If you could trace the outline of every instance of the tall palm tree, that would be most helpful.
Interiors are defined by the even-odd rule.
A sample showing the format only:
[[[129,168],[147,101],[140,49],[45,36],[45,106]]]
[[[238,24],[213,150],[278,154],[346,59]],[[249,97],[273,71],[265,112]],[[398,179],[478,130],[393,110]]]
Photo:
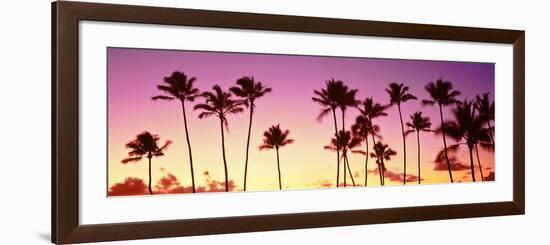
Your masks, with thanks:
[[[356,118],[356,125],[359,119],[360,124],[365,124],[361,127],[366,127],[366,129],[370,130],[370,134],[372,138],[373,145],[377,144],[376,143],[375,137],[381,138],[379,135],[380,127],[372,122],[374,119],[380,117],[387,116],[386,110],[387,106],[375,102],[372,97],[366,97],[360,104],[356,106],[361,115]],[[366,158],[365,159],[365,166],[369,165],[368,164],[368,141],[365,137],[366,149],[365,153]],[[368,171],[366,167],[366,177],[367,179]],[[368,182],[366,178],[365,183]],[[359,117],[363,117],[360,120]]]
[[[349,131],[340,130],[336,136],[336,137],[331,139],[331,143],[323,148],[325,149],[334,150],[341,149],[342,153],[342,158],[344,162],[344,187],[348,186],[346,182],[347,178],[346,173],[346,168],[351,178],[353,186],[356,186],[354,179],[349,163],[349,159],[348,158],[347,153],[357,147],[360,146],[362,139],[358,137],[353,137]]]
[[[359,150],[354,150],[353,153],[359,153],[365,155],[365,186],[367,186],[368,180],[368,162],[369,156],[368,152],[369,148],[369,135],[373,133],[373,136],[380,137],[378,133],[380,129],[378,125],[372,125],[372,121],[363,115],[356,116],[356,120],[352,127],[352,132],[355,137],[359,138],[364,141],[365,145],[365,151]]]
[[[277,165],[278,172],[279,186],[280,190],[282,190],[281,171],[280,167],[279,152],[279,148],[285,146],[294,142],[294,140],[287,138],[289,134],[289,130],[281,130],[279,124],[275,126],[271,126],[268,130],[264,132],[263,144],[259,146],[259,150],[270,149],[276,149]]]
[[[256,82],[253,77],[246,77],[246,76],[237,80],[236,84],[240,86],[231,87],[229,90],[234,94],[239,97],[244,97],[245,105],[250,108],[249,121],[247,140],[246,147],[245,163],[244,182],[244,191],[246,191],[247,183],[247,174],[249,154],[250,137],[251,135],[252,120],[255,107],[255,101],[259,98],[272,91],[272,89],[263,85],[260,81]]]
[[[194,87],[195,77],[188,78],[183,72],[178,71],[174,71],[169,77],[164,77],[164,83],[166,84],[157,85],[157,89],[167,94],[168,95],[160,95],[152,97],[152,100],[165,100],[169,101],[178,100],[181,104],[184,122],[185,134],[188,148],[188,152],[189,156],[191,177],[192,183],[192,190],[194,194],[196,192],[194,175],[193,160],[186,115],[186,111],[185,102],[193,102],[200,94],[199,90]]]
[[[222,155],[224,164],[225,182],[225,189],[227,193],[229,190],[227,161],[226,158],[225,149],[224,126],[228,128],[227,116],[231,114],[236,114],[240,113],[244,111],[243,106],[245,102],[238,100],[233,100],[230,93],[223,91],[219,85],[213,85],[213,91],[206,91],[200,95],[206,99],[205,103],[195,105],[194,110],[203,110],[199,115],[200,119],[206,118],[214,115],[218,117],[220,121],[221,138],[222,150]]]
[[[160,147],[158,146],[158,142],[161,138],[157,135],[154,135],[146,131],[137,135],[135,139],[131,141],[126,144],[126,148],[131,149],[128,153],[129,157],[120,161],[124,164],[131,162],[135,162],[140,161],[144,157],[148,158],[148,189],[151,196],[153,193],[151,185],[152,176],[151,169],[151,162],[153,157],[157,157],[164,156],[163,150],[164,152],[173,141],[167,140],[164,145]]]
[[[378,165],[379,172],[381,185],[385,185],[385,173],[386,169],[384,160],[388,161],[392,159],[390,158],[398,154],[393,150],[386,144],[381,143],[383,142],[378,142],[374,145],[373,150],[375,151],[370,153],[371,158],[376,158],[377,160],[376,162]]]
[[[457,98],[461,93],[458,91],[453,89],[453,85],[450,81],[446,81],[441,78],[435,82],[431,82],[427,85],[426,85],[425,89],[429,94],[432,100],[423,100],[422,103],[424,105],[433,105],[437,104],[439,108],[440,117],[442,126],[443,126],[441,131],[444,145],[444,150],[446,162],[448,167],[448,171],[451,183],[454,183],[449,159],[447,149],[446,134],[446,130],[444,126],[443,109],[441,109],[445,106],[460,104]]]
[[[478,94],[476,97],[475,109],[477,110],[480,115],[486,122],[490,133],[491,138],[491,142],[494,146],[493,128],[490,121],[494,121],[495,116],[495,112],[494,101],[490,101],[489,97],[489,93],[485,93],[480,97]]]
[[[406,149],[405,130],[402,115],[401,108],[401,104],[410,100],[417,100],[417,98],[409,92],[409,87],[404,85],[403,83],[399,84],[395,83],[389,83],[389,87],[386,91],[390,97],[390,106],[397,105],[398,109],[401,126],[402,137],[403,145],[403,164],[404,168],[403,177],[403,184],[406,185],[406,166],[407,168],[406,159]]]
[[[358,91],[358,90],[354,89],[350,89],[346,86],[344,84],[339,95],[337,99],[338,107],[340,108],[342,115],[342,130],[346,130],[345,123],[345,113],[348,107],[356,107],[359,103],[360,102],[356,99],[356,95]]]
[[[477,144],[486,145],[490,142],[490,134],[488,129],[482,127],[484,123],[483,117],[476,115],[473,103],[472,101],[465,100],[453,110],[454,120],[447,121],[436,130],[436,133],[441,133],[445,129],[450,137],[459,142],[455,145],[449,147],[452,149],[457,149],[459,145],[465,145],[468,147],[469,153],[471,177],[474,182],[476,181],[475,176],[473,158],[473,152],[474,148]]]
[[[342,81],[332,79],[325,82],[325,87],[319,91],[318,90],[314,90],[315,97],[312,97],[312,100],[320,105],[323,108],[317,118],[319,121],[330,113],[332,112],[334,123],[334,135],[337,135],[338,131],[337,121],[336,116],[336,109],[338,108],[340,100],[344,91],[344,85]],[[337,147],[337,168],[336,187],[339,187],[339,180],[340,158],[340,151]]]
[[[428,132],[430,132],[431,122],[429,117],[424,117],[421,112],[416,112],[410,117],[411,121],[406,124],[410,129],[405,133],[408,134],[414,132],[416,132],[417,140],[417,147],[418,151],[417,155],[418,159],[418,184],[421,184],[421,172],[420,149],[420,141],[419,136],[421,131]]]

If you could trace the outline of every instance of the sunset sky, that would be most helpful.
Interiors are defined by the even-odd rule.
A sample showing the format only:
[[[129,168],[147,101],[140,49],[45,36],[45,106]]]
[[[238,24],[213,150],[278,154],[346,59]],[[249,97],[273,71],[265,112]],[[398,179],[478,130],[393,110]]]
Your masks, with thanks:
[[[108,186],[128,187],[131,183],[124,181],[130,177],[147,182],[147,159],[134,163],[122,164],[121,160],[127,157],[126,143],[134,139],[137,134],[147,131],[160,136],[161,144],[168,140],[174,141],[163,157],[153,158],[153,185],[188,188],[191,184],[188,155],[180,103],[167,101],[152,101],[150,97],[162,94],[155,86],[161,84],[164,77],[177,70],[197,78],[195,86],[202,91],[210,90],[214,84],[218,84],[225,90],[234,85],[236,80],[244,76],[251,76],[274,90],[270,93],[257,100],[252,129],[248,176],[247,191],[278,190],[277,168],[275,151],[259,151],[258,147],[262,142],[263,132],[273,125],[280,124],[281,128],[290,130],[290,136],[295,142],[280,149],[283,189],[307,189],[334,186],[336,178],[335,153],[322,149],[329,143],[334,131],[332,117],[326,117],[319,123],[316,119],[322,107],[312,101],[313,91],[323,89],[326,80],[333,78],[344,81],[347,86],[359,90],[357,98],[361,100],[372,96],[377,103],[389,104],[389,97],[385,90],[390,82],[405,83],[419,100],[402,104],[403,119],[408,122],[412,113],[421,111],[432,119],[433,128],[441,125],[437,107],[422,107],[420,101],[429,97],[423,87],[428,83],[442,77],[452,82],[457,90],[462,92],[461,98],[474,99],[476,94],[490,92],[490,100],[494,99],[494,64],[439,61],[428,61],[260,54],[108,48]],[[200,112],[190,109],[197,103],[204,102],[202,98],[193,103],[188,103],[187,117],[194,162],[196,185],[207,186],[224,180],[219,121],[216,117],[201,119],[197,117]],[[236,191],[242,189],[248,118],[248,110],[241,114],[228,116],[229,130],[226,134],[226,153],[230,180],[234,181]],[[399,154],[387,163],[386,185],[402,185],[403,161],[402,137],[397,106],[387,109],[388,116],[377,119],[375,123],[381,126],[382,141]],[[448,170],[436,171],[434,160],[436,154],[442,147],[442,137],[425,132],[421,136],[421,166],[423,183],[449,183]],[[417,175],[417,152],[416,135],[412,134],[407,139],[407,173]],[[365,184],[364,155],[352,154],[349,161],[357,183]],[[493,153],[479,149],[484,176],[495,170]],[[472,181],[468,170],[453,171],[454,181]],[[351,108],[346,115],[346,127],[352,126],[358,113]],[[369,173],[369,186],[379,186],[379,179],[377,173]],[[469,166],[467,147],[461,151],[459,161]],[[444,110],[444,117],[451,119],[451,107]],[[369,169],[376,170],[375,160],[370,158]],[[476,179],[481,178],[474,158]]]

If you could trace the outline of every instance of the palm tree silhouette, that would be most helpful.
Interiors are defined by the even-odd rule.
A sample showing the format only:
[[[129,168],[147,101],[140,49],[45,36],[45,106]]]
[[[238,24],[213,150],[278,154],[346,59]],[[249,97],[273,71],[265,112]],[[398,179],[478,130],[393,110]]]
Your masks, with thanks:
[[[357,147],[360,146],[362,139],[358,137],[353,137],[349,131],[340,130],[336,136],[336,137],[331,139],[331,143],[323,148],[325,149],[334,150],[341,149],[342,153],[342,158],[344,162],[344,187],[348,186],[346,182],[347,178],[346,173],[346,168],[351,178],[353,186],[356,186],[354,179],[349,163],[349,159],[348,158],[347,153]]]
[[[131,150],[127,153],[129,157],[120,161],[124,164],[131,162],[136,162],[141,160],[145,156],[148,160],[148,177],[149,175],[148,184],[148,189],[151,196],[153,193],[151,186],[152,175],[151,170],[151,161],[152,157],[157,157],[164,156],[163,152],[173,142],[169,140],[160,148],[157,143],[160,139],[159,135],[154,135],[145,130],[145,132],[138,134],[135,139],[129,142],[124,146]]]
[[[418,159],[418,184],[421,184],[421,174],[420,147],[420,141],[419,136],[421,131],[428,132],[430,132],[431,122],[429,117],[424,117],[421,112],[416,112],[409,118],[411,118],[411,122],[407,122],[406,126],[407,125],[410,129],[405,133],[408,134],[414,132],[416,132],[417,140],[417,147],[418,151],[417,155]]]
[[[387,116],[387,113],[385,111],[388,107],[375,102],[372,97],[367,97],[357,106],[356,106],[360,113],[360,114],[356,120],[356,125],[359,119],[364,125],[363,127],[370,129],[370,134],[372,138],[373,146],[376,144],[375,136],[381,138],[379,135],[380,127],[372,122],[377,117]],[[368,164],[368,141],[369,140],[365,139],[366,147],[365,155],[366,157],[365,162],[365,166],[369,165]],[[366,168],[366,179],[368,174],[368,170]],[[361,119],[358,118],[362,117]]]
[[[217,116],[220,120],[221,139],[222,149],[222,155],[224,164],[225,182],[225,189],[227,193],[229,191],[228,180],[228,173],[227,162],[226,158],[225,149],[224,126],[228,128],[227,116],[231,114],[236,114],[240,113],[244,111],[242,106],[246,103],[241,100],[233,100],[230,93],[223,91],[219,85],[213,85],[212,92],[208,91],[202,93],[201,96],[206,99],[205,103],[195,105],[194,110],[202,110],[198,117],[201,119],[209,117],[213,115]]]
[[[246,191],[247,183],[247,175],[249,152],[249,148],[251,132],[252,122],[253,115],[255,107],[255,99],[259,98],[272,91],[272,89],[263,85],[260,81],[256,82],[253,77],[246,77],[246,76],[237,80],[236,83],[240,86],[231,87],[229,90],[234,94],[239,97],[244,97],[245,105],[250,108],[249,121],[247,140],[246,149],[245,161],[244,184],[244,191]]]
[[[489,93],[484,93],[481,97],[477,94],[476,99],[475,108],[483,119],[487,123],[491,138],[491,142],[494,146],[493,128],[491,125],[491,121],[494,121],[495,116],[495,112],[494,101],[491,102],[489,98]]]
[[[327,115],[332,112],[334,123],[334,132],[335,136],[338,132],[338,129],[336,115],[336,108],[338,108],[345,86],[344,86],[342,81],[337,81],[332,79],[325,82],[326,87],[319,91],[314,89],[314,93],[316,97],[312,97],[312,100],[322,106],[322,109],[320,113],[317,118],[318,121],[321,121]],[[339,183],[340,151],[338,145],[336,150],[337,154],[337,168],[336,187],[339,188]]]
[[[369,137],[368,139],[369,134],[374,134],[372,135],[380,138],[379,133],[380,129],[378,125],[372,125],[372,122],[368,118],[363,115],[356,116],[356,120],[352,127],[352,132],[355,137],[359,138],[365,142],[365,151],[359,150],[355,150],[351,152],[355,153],[359,153],[365,155],[365,186],[367,186],[368,178],[368,161],[369,157],[368,153],[369,147],[369,143],[368,145]]]
[[[277,165],[278,172],[279,186],[280,190],[282,190],[281,171],[280,167],[279,154],[279,148],[292,143],[295,141],[287,138],[289,134],[289,130],[281,130],[279,124],[275,126],[271,126],[268,130],[264,132],[263,144],[259,146],[259,150],[270,149],[276,149]]]
[[[399,84],[395,83],[389,83],[389,87],[386,91],[390,97],[390,106],[397,105],[398,109],[401,126],[402,137],[403,143],[403,164],[404,168],[403,177],[403,184],[406,185],[406,166],[407,168],[406,159],[406,149],[405,130],[403,121],[402,116],[401,108],[401,104],[410,100],[418,100],[415,96],[409,93],[409,87],[404,85],[403,83]]]
[[[483,127],[484,121],[483,117],[476,115],[473,102],[466,99],[453,110],[454,120],[445,122],[441,127],[436,130],[437,133],[441,133],[444,127],[450,137],[459,142],[455,145],[449,147],[452,149],[456,149],[463,144],[467,145],[469,152],[471,177],[474,182],[476,181],[475,176],[473,158],[473,153],[474,147],[478,144],[486,146],[490,143],[490,134],[488,129]]]
[[[448,171],[451,183],[454,183],[449,159],[447,149],[446,134],[446,130],[444,126],[444,121],[442,107],[461,103],[455,98],[461,94],[458,90],[453,90],[453,85],[451,82],[443,80],[443,78],[439,78],[435,83],[431,81],[427,86],[426,84],[425,90],[430,94],[431,100],[423,100],[422,103],[424,105],[433,105],[437,104],[439,108],[440,117],[442,126],[443,126],[441,131],[444,145],[444,150],[446,162],[448,167]]]
[[[373,150],[375,151],[370,153],[371,158],[377,158],[376,162],[378,165],[379,172],[381,185],[385,185],[385,173],[386,169],[385,165],[384,160],[388,160],[387,161],[391,160],[391,157],[397,155],[397,153],[393,150],[386,144],[381,143],[383,142],[378,142],[374,145]]]
[[[342,83],[343,86],[341,87],[339,95],[337,99],[338,103],[338,107],[340,108],[342,115],[342,130],[345,130],[345,113],[348,107],[356,107],[359,103],[359,102],[356,98],[356,94],[358,90],[354,89],[350,89]]]
[[[191,177],[192,183],[192,190],[194,194],[196,192],[194,176],[193,160],[192,155],[191,145],[189,137],[188,127],[187,123],[185,101],[193,102],[200,94],[199,90],[193,86],[196,79],[195,77],[188,78],[183,72],[178,71],[174,71],[169,77],[164,77],[164,82],[167,85],[157,85],[157,89],[164,92],[169,95],[160,95],[152,97],[152,100],[166,100],[168,101],[179,100],[181,104],[184,122],[185,134],[188,148],[188,152],[189,156]]]

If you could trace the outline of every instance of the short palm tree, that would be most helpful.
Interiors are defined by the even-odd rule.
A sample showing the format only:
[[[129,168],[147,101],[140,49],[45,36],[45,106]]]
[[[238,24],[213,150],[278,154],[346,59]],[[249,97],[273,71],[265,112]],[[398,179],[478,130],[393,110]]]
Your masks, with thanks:
[[[167,140],[164,145],[160,147],[158,146],[158,142],[161,138],[157,135],[154,135],[146,131],[145,132],[138,134],[135,139],[131,141],[126,144],[126,148],[131,149],[128,153],[129,157],[120,161],[124,164],[131,162],[135,162],[139,161],[144,157],[148,158],[148,189],[151,196],[153,193],[151,185],[152,178],[151,167],[151,162],[153,157],[157,157],[164,156],[164,152],[167,148],[173,141]]]
[[[451,183],[454,183],[453,179],[452,172],[447,150],[446,134],[446,130],[444,126],[443,109],[441,109],[445,106],[455,105],[461,103],[456,99],[461,93],[458,91],[453,89],[453,84],[440,78],[435,82],[431,82],[427,85],[426,85],[425,89],[429,94],[431,98],[430,100],[423,100],[422,103],[424,105],[433,105],[437,104],[439,108],[440,117],[442,126],[441,130],[444,146],[444,150],[446,162],[448,167],[448,171]]]
[[[185,102],[193,102],[200,94],[199,90],[194,87],[195,77],[188,78],[183,72],[178,71],[174,71],[169,77],[164,77],[164,83],[166,84],[157,85],[157,89],[167,94],[168,95],[160,95],[152,97],[152,100],[165,100],[169,101],[178,100],[181,104],[184,122],[185,134],[188,148],[188,152],[189,156],[191,177],[192,183],[192,190],[194,194],[196,192],[194,176],[193,160],[190,140],[187,122]]]
[[[232,114],[236,114],[240,113],[244,111],[243,106],[245,102],[238,100],[233,100],[230,93],[223,91],[219,85],[214,85],[212,91],[206,91],[200,95],[206,99],[205,103],[195,105],[194,110],[202,110],[198,117],[201,119],[209,117],[214,115],[218,117],[220,121],[221,138],[222,150],[222,154],[224,166],[225,180],[225,189],[227,193],[229,190],[228,170],[226,157],[225,150],[224,125],[228,129],[228,123],[227,116]]]
[[[351,178],[353,186],[356,186],[354,179],[349,163],[349,159],[348,158],[347,153],[360,145],[362,140],[357,137],[353,137],[349,131],[340,130],[336,136],[336,137],[331,139],[331,143],[323,148],[325,149],[334,150],[341,149],[342,153],[342,158],[344,162],[344,188],[347,184],[346,168]]]
[[[427,132],[431,132],[431,122],[429,117],[424,117],[421,112],[416,112],[410,117],[411,121],[406,124],[410,129],[405,133],[408,134],[414,132],[416,132],[417,140],[417,145],[418,153],[417,151],[418,163],[418,184],[421,184],[421,170],[420,151],[421,153],[420,146],[420,138],[419,136],[421,131]]]
[[[259,146],[259,150],[270,149],[276,149],[277,164],[279,184],[280,191],[282,189],[281,172],[279,156],[279,148],[285,146],[294,142],[294,140],[288,138],[289,130],[281,130],[279,124],[275,126],[271,126],[268,130],[264,132],[263,144]]]
[[[375,151],[370,153],[371,158],[375,158],[377,159],[376,163],[378,164],[379,173],[380,177],[380,181],[381,185],[385,185],[385,173],[386,169],[384,160],[388,161],[392,159],[390,158],[398,154],[393,150],[386,144],[381,143],[383,142],[378,142],[374,145],[373,150],[373,151]]]
[[[446,121],[440,128],[436,130],[436,133],[441,133],[445,129],[450,137],[459,142],[455,145],[450,146],[450,149],[456,149],[461,145],[467,145],[469,152],[471,177],[473,181],[476,182],[475,176],[473,158],[473,152],[474,148],[477,144],[484,145],[490,144],[490,134],[488,129],[482,127],[485,121],[480,115],[476,115],[473,103],[472,101],[465,100],[453,110],[454,120]]]
[[[369,139],[368,137],[372,134],[373,136],[380,137],[378,133],[380,129],[378,125],[372,125],[372,122],[368,118],[363,115],[356,116],[356,120],[352,127],[352,132],[355,138],[359,138],[364,141],[365,145],[364,151],[360,150],[354,150],[353,153],[359,153],[365,155],[365,186],[367,186],[368,180],[368,161],[369,157],[368,153],[369,147],[369,142],[368,144]]]
[[[260,81],[255,81],[254,77],[242,77],[236,81],[238,86],[233,87],[229,88],[232,93],[239,97],[244,98],[245,104],[250,110],[248,131],[246,147],[245,163],[244,178],[244,186],[243,190],[246,191],[247,183],[247,174],[249,154],[249,149],[251,132],[253,113],[254,115],[255,103],[256,99],[257,99],[272,91],[272,89],[263,85]]]
[[[371,127],[367,127],[371,130],[370,134],[372,138],[373,147],[376,143],[375,137],[380,137],[379,135],[380,127],[373,123],[373,120],[379,117],[387,116],[387,113],[385,111],[388,107],[376,102],[372,97],[366,97],[360,104],[356,106],[359,111],[361,116],[363,117],[362,121],[365,121],[368,125],[372,125]],[[365,165],[369,164],[368,163],[368,142],[366,142],[366,147],[367,151],[365,151],[366,160],[365,161]],[[364,170],[368,173],[368,169]]]
[[[478,112],[480,116],[481,117],[486,121],[490,134],[491,138],[491,142],[494,146],[494,138],[493,133],[494,135],[492,124],[491,126],[491,121],[494,121],[495,115],[495,110],[494,101],[490,101],[489,97],[489,93],[485,93],[481,96],[477,95],[476,98],[475,108]]]
[[[406,138],[405,130],[402,115],[401,108],[401,104],[410,100],[417,100],[417,98],[409,92],[409,87],[404,85],[403,83],[399,84],[395,83],[389,83],[389,87],[386,91],[390,97],[390,105],[397,105],[401,126],[402,137],[403,145],[403,165],[404,169],[403,176],[403,184],[406,185],[406,166],[407,168],[406,159],[406,142],[405,138]]]
[[[312,100],[317,103],[322,107],[321,111],[317,118],[319,121],[330,113],[332,112],[334,123],[334,134],[336,135],[338,132],[337,120],[336,115],[336,109],[338,108],[340,100],[344,91],[344,85],[342,81],[332,79],[325,82],[325,87],[319,91],[318,90],[314,90],[315,97],[312,97]],[[336,187],[340,187],[339,186],[340,149],[338,148],[336,149],[337,155],[337,170]]]

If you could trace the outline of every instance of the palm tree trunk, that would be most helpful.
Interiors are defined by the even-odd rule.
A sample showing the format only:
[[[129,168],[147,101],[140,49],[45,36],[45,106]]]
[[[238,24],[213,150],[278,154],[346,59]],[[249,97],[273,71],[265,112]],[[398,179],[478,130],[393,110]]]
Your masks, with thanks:
[[[194,172],[193,163],[191,146],[189,136],[187,122],[186,115],[185,104],[183,100],[181,102],[182,106],[182,110],[183,114],[185,131],[186,135],[186,138],[188,149],[190,164],[190,168],[192,184],[192,190],[194,194],[196,192],[194,176]]]
[[[369,159],[368,152],[368,135],[366,135],[365,138],[365,147],[366,145],[365,150],[366,150],[365,153],[366,157],[365,158],[365,186],[367,186],[368,178],[368,157]]]
[[[151,184],[152,180],[151,165],[151,158],[153,157],[148,157],[148,172],[149,176],[148,183],[148,188],[150,195],[153,195]]]
[[[380,167],[381,166],[380,163],[378,163],[380,160],[380,159],[381,158],[377,157],[378,160],[377,160],[379,170],[380,184],[383,185],[384,185],[384,182],[382,170]],[[370,130],[372,131],[371,136],[372,136],[373,146],[376,145],[375,134],[375,133],[374,129]],[[369,121],[372,127],[372,121],[370,118]]]
[[[489,129],[488,127],[489,131],[489,135],[491,139],[491,141],[493,145],[495,144],[494,139],[493,133],[493,129],[491,125],[490,120],[487,121],[487,122]]]
[[[339,153],[340,153],[339,147],[340,146],[336,145],[337,157],[337,171],[336,186],[338,189],[339,185],[339,173],[340,161],[340,157]],[[338,133],[337,122],[335,110],[336,109],[332,108],[333,117],[334,121],[335,133],[335,138]]]
[[[474,168],[473,159],[472,146],[470,145],[468,145],[469,151],[470,164],[471,174],[473,182],[476,182]]]
[[[344,176],[343,175],[344,180],[343,181],[344,187],[347,187],[347,171],[345,158],[345,154],[343,151],[343,156],[342,154],[344,162],[343,163],[343,174]]]
[[[220,120],[221,135],[222,145],[222,153],[224,165],[225,181],[225,191],[227,192],[229,191],[228,184],[228,174],[226,158],[225,153],[225,148],[224,135],[223,120]]]
[[[439,104],[439,108],[441,121],[442,127],[442,133],[444,146],[444,150],[446,161],[448,167],[448,171],[451,183],[455,182],[453,180],[453,179],[450,162],[448,157],[446,140],[444,123],[442,110],[442,106],[443,105]]]
[[[419,136],[419,132],[417,129],[417,139],[418,153],[417,151],[418,157],[418,184],[421,184],[421,172],[420,167],[421,169],[420,164],[420,145]]]
[[[344,158],[345,162],[345,163],[347,166],[348,172],[351,178],[353,186],[355,187],[356,186],[353,175],[352,174],[351,169],[349,165],[349,159],[347,157],[347,153]]]
[[[385,185],[385,166],[383,160],[381,162],[381,166],[380,164],[381,168],[380,168],[382,179],[382,185]]]
[[[406,159],[406,144],[404,127],[401,110],[400,105],[401,104],[398,104],[398,108],[400,120],[402,133],[403,143],[403,147],[404,155],[403,159],[404,163],[403,183],[405,186],[406,184],[406,166],[407,168]]]
[[[475,148],[477,160],[481,176],[481,180],[484,181],[484,177],[481,163],[480,162],[478,147],[477,143],[476,145],[475,143]]]
[[[244,182],[244,189],[242,190],[246,191],[247,181],[247,170],[248,164],[249,150],[251,131],[252,121],[253,115],[254,105],[252,102],[250,105],[250,112],[249,121],[248,132],[246,148],[245,163]]]
[[[278,148],[276,148],[277,160],[278,173],[279,185],[280,190],[282,190],[281,172],[280,167],[279,157],[279,153]]]

